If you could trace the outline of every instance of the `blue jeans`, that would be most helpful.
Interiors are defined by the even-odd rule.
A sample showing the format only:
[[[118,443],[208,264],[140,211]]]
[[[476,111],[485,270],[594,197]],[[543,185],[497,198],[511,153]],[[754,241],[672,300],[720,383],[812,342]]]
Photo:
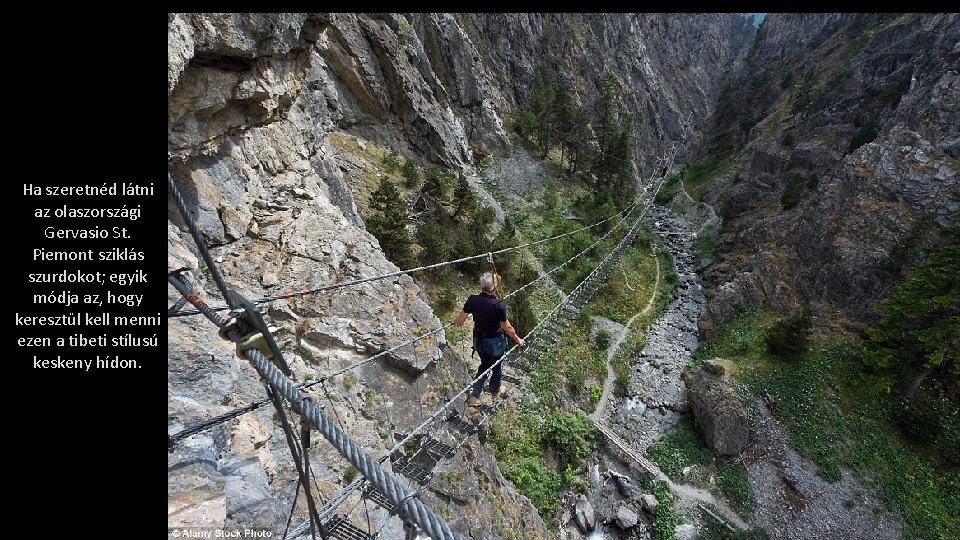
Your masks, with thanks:
[[[471,394],[475,397],[479,397],[486,382],[487,376],[484,372],[488,370],[493,364],[503,356],[506,345],[506,336],[502,335],[494,338],[474,338],[474,350],[479,354],[481,362],[477,372],[476,377],[480,377],[472,386]],[[491,393],[495,393],[499,390],[501,385],[502,369],[503,362],[501,361],[495,365],[490,373],[490,389]]]

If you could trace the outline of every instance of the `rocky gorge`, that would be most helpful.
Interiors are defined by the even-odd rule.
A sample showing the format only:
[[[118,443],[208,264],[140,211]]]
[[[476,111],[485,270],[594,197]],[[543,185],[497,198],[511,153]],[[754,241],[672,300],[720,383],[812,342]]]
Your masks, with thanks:
[[[738,532],[763,530],[771,538],[864,537],[878,519],[885,538],[901,538],[904,527],[894,514],[870,515],[876,495],[847,473],[839,484],[823,482],[809,461],[791,448],[783,426],[764,408],[740,404],[724,358],[711,365],[731,405],[723,407],[708,443],[720,454],[742,457],[748,434],[758,458],[745,466],[756,510],[743,516],[705,488],[639,467],[629,454],[642,454],[684,417],[706,418],[698,387],[715,384],[685,370],[699,344],[745,305],[766,305],[788,313],[812,306],[821,313],[843,310],[852,320],[893,285],[898,267],[920,256],[913,246],[925,226],[957,224],[958,24],[955,13],[859,19],[855,14],[770,15],[756,33],[735,14],[220,14],[172,13],[168,15],[168,166],[226,282],[249,299],[398,272],[364,222],[371,190],[387,172],[375,157],[392,150],[412,161],[463,174],[503,226],[502,201],[544,194],[547,172],[511,134],[511,124],[531,98],[533,73],[546,63],[569,84],[575,104],[598,100],[598,78],[612,73],[623,89],[623,105],[635,120],[632,160],[638,178],[649,178],[678,140],[682,161],[729,159],[699,197],[683,191],[668,204],[650,206],[649,227],[672,261],[677,284],[633,361],[626,397],[608,396],[597,419],[619,437],[586,459],[583,494],[564,494],[557,522],[546,520],[501,470],[484,429],[464,439],[452,430],[442,439],[458,451],[434,460],[431,481],[410,488],[458,533],[473,538],[649,538],[658,502],[643,478],[664,481],[682,521],[672,535],[692,539],[713,519]],[[306,393],[372,457],[383,459],[472,376],[472,360],[428,303],[416,275],[399,276],[261,304],[296,383],[321,380]],[[283,430],[269,404],[178,441],[168,456],[168,524],[172,527],[264,527],[280,536],[292,510],[301,535],[308,512]],[[168,434],[263,398],[266,394],[257,374],[204,319],[176,316],[168,325]],[[383,538],[405,538],[402,520],[350,487],[358,471],[316,433],[310,453],[314,493],[320,503],[343,499],[333,514]],[[185,276],[209,303],[219,303],[219,292],[172,204],[168,224],[168,267],[188,269]],[[482,186],[480,163],[494,160],[498,184]],[[803,193],[795,205],[785,209],[780,200],[791,181]],[[875,125],[875,138],[851,150],[851,138]],[[712,237],[714,259],[700,258],[696,243]],[[799,506],[790,491],[818,495]],[[734,151],[717,134],[730,135],[744,149]],[[853,493],[866,503],[844,508]],[[788,75],[805,90],[792,95]],[[856,105],[841,101],[858,91]],[[170,305],[181,296],[170,288]]]

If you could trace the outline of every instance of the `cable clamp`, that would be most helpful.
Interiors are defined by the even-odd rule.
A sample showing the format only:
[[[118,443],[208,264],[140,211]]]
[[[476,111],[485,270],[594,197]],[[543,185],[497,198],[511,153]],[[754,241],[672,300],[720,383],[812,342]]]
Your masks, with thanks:
[[[235,318],[231,318],[222,326],[220,328],[218,333],[221,338],[227,341],[235,341],[230,335],[245,335],[239,319]]]
[[[237,344],[236,350],[238,356],[247,359],[246,351],[250,349],[256,349],[268,359],[273,361],[274,357],[273,352],[262,332],[256,332],[243,337]]]

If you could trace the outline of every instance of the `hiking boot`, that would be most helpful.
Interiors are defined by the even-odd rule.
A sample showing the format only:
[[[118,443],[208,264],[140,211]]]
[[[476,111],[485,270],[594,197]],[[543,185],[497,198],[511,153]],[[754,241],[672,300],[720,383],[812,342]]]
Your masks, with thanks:
[[[481,400],[477,397],[472,395],[468,397],[467,402],[467,406],[470,407],[479,407],[481,404]]]
[[[504,393],[501,389],[497,389],[499,390],[489,392],[491,393],[492,400],[496,400],[497,399],[502,395],[504,395]]]

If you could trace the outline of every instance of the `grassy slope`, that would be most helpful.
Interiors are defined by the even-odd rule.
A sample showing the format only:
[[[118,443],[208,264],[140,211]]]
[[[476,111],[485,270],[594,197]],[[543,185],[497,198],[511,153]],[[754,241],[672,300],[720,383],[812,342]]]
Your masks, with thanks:
[[[789,429],[793,448],[817,464],[820,476],[829,481],[839,480],[841,467],[854,471],[865,484],[880,488],[888,501],[885,510],[899,510],[906,520],[911,534],[926,539],[960,538],[960,474],[955,466],[948,466],[934,453],[902,439],[891,413],[890,395],[874,393],[859,371],[858,345],[848,337],[837,335],[815,335],[810,351],[798,362],[786,362],[770,355],[763,341],[764,332],[780,317],[776,313],[746,311],[719,328],[714,338],[700,346],[694,357],[694,364],[715,356],[731,359],[740,369],[738,377],[745,387],[747,399],[755,399],[767,390],[777,402],[777,417]]]

